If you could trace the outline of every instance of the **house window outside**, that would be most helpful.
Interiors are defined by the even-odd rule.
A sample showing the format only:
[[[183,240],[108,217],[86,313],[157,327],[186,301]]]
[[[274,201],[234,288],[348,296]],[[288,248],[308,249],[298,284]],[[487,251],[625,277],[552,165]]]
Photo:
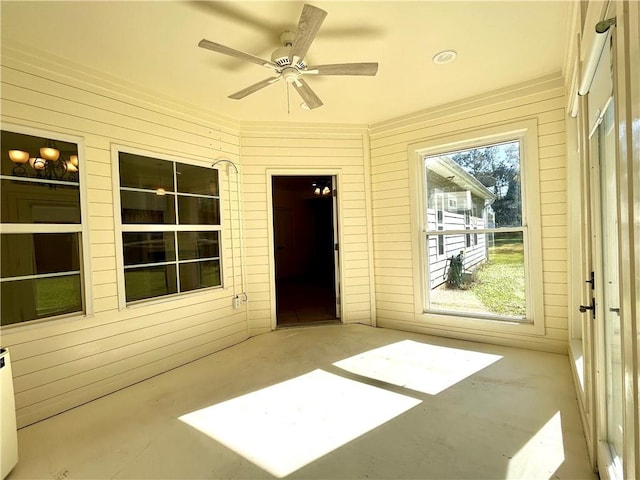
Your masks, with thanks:
[[[438,231],[443,231],[445,222],[444,196],[442,192],[436,191],[435,195],[436,199],[436,227]],[[437,258],[442,257],[445,253],[445,237],[440,235],[437,239]]]
[[[522,321],[526,318],[526,280],[524,247],[528,230],[523,223],[523,208],[521,194],[521,141],[510,141],[423,157],[426,183],[427,225],[425,231],[427,281],[425,296],[427,303],[425,311],[431,312]],[[429,199],[437,197],[439,190],[458,198],[458,213],[449,212],[443,224],[430,223],[431,209],[439,207]],[[438,257],[429,254],[434,242],[439,245],[442,240],[447,247]]]
[[[465,210],[465,229],[470,231],[471,227],[471,211],[472,210],[469,209]],[[466,240],[466,247],[468,248],[472,246],[471,234],[469,233],[465,234]]]
[[[78,161],[79,144],[57,139],[3,130],[1,134],[2,155],[0,176],[1,206],[0,271],[1,324],[4,326],[70,314],[81,314],[85,312],[83,250],[82,245],[84,212],[82,206],[79,170],[84,167]],[[48,152],[40,148],[55,149]]]
[[[187,163],[118,151],[121,235],[125,298],[128,303],[221,286],[220,233],[220,204],[218,174],[217,170]]]

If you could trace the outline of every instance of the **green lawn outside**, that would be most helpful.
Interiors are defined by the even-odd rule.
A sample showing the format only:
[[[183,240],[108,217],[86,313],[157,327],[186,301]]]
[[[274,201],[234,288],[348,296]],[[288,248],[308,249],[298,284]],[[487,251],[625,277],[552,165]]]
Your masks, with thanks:
[[[501,315],[524,317],[526,313],[524,257],[524,247],[520,238],[515,241],[508,238],[496,239],[496,246],[489,248],[489,261],[479,268],[476,274],[476,280],[471,286],[471,290],[490,312]]]
[[[42,278],[35,281],[36,289],[36,302],[38,317],[42,317],[82,310],[80,275],[70,275],[70,276]]]

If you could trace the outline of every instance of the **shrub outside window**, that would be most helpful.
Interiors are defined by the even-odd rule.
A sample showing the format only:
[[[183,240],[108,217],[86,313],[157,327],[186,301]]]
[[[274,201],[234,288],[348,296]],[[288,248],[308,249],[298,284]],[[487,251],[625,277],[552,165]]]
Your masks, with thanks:
[[[3,326],[69,314],[80,314],[86,311],[83,264],[83,211],[81,199],[79,152],[79,143],[3,130],[1,134],[1,156],[0,187],[2,204],[0,245],[1,255],[0,271],[1,322]]]
[[[218,175],[217,170],[182,162],[126,152],[118,150],[119,212],[121,228],[122,262],[124,274],[124,295],[126,303],[166,296],[202,289],[221,286],[220,237],[220,205]]]

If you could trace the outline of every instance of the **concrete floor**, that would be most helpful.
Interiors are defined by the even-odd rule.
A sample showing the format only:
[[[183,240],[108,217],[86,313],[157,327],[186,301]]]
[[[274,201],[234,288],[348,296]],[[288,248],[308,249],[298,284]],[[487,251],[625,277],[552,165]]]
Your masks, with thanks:
[[[587,479],[597,478],[589,469],[585,443],[566,356],[438,338],[358,325],[334,325],[279,330],[256,338],[18,431],[20,461],[8,479],[199,478],[225,479],[292,478],[323,479],[379,478],[384,479],[460,479],[464,478]]]

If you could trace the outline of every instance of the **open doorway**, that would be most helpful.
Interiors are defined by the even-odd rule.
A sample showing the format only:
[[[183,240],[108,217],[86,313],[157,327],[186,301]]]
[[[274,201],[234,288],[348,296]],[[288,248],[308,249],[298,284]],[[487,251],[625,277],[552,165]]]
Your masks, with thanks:
[[[272,176],[273,221],[277,327],[335,321],[339,320],[337,269],[336,233],[337,228],[334,189],[335,178],[331,176]]]

